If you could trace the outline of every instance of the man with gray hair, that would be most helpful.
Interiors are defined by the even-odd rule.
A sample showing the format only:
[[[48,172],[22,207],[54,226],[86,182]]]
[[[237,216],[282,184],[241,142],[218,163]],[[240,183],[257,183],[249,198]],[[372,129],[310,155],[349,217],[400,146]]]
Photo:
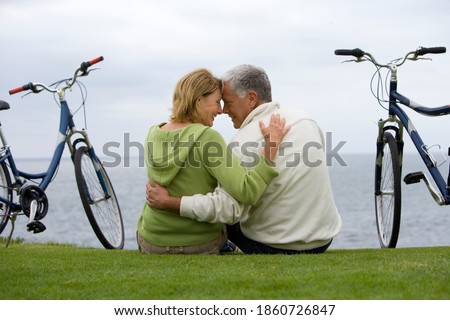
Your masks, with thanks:
[[[154,183],[147,183],[147,203],[152,207],[179,212],[181,216],[205,222],[220,222],[228,224],[228,238],[245,253],[282,254],[313,253],[324,253],[341,228],[341,219],[334,201],[326,160],[324,138],[321,130],[313,119],[299,109],[280,109],[278,102],[272,102],[270,81],[264,69],[251,65],[240,65],[225,73],[223,77],[223,110],[231,119],[235,128],[239,130],[228,145],[244,166],[251,167],[254,163],[254,156],[260,154],[263,147],[264,138],[259,128],[259,121],[268,122],[272,114],[278,114],[286,119],[286,125],[291,126],[279,149],[275,164],[280,175],[269,184],[259,200],[254,206],[242,205],[235,200],[219,185],[214,192],[204,195],[173,197],[162,187]]]

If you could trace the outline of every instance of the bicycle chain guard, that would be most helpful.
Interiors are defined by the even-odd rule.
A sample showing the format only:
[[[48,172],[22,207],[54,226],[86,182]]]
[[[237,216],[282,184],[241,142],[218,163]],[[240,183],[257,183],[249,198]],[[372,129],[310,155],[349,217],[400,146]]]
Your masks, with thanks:
[[[33,185],[27,185],[21,189],[19,194],[20,196],[20,204],[25,215],[29,218],[30,216],[30,208],[33,200],[36,200],[37,204],[36,212],[34,220],[39,220],[43,219],[46,215],[48,210],[48,200],[46,195],[44,191],[37,186]]]

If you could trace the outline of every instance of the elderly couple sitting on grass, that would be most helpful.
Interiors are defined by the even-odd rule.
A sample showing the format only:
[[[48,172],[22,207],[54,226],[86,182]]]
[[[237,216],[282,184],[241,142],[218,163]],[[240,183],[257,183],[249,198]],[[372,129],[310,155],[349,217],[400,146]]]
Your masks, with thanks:
[[[139,250],[144,253],[159,254],[215,254],[238,251],[247,254],[296,254],[325,252],[341,228],[341,219],[335,204],[326,163],[323,134],[315,121],[299,109],[281,109],[278,103],[272,101],[270,81],[264,69],[251,65],[240,65],[225,73],[220,80],[205,69],[197,69],[187,74],[179,80],[174,89],[172,111],[169,121],[151,126],[145,142],[145,158],[148,176],[146,201],[137,225],[137,239]],[[223,113],[230,117],[237,132],[228,145],[220,134],[212,128],[215,117]]]

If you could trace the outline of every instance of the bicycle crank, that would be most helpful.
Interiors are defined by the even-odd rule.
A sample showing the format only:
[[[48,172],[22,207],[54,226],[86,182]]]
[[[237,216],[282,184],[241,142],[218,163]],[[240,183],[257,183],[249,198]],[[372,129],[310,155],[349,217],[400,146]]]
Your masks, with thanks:
[[[30,221],[39,220],[43,219],[46,215],[48,210],[48,200],[46,195],[44,191],[37,186],[33,185],[27,185],[21,189],[19,193],[20,199],[20,203],[22,210],[27,217],[30,218]]]

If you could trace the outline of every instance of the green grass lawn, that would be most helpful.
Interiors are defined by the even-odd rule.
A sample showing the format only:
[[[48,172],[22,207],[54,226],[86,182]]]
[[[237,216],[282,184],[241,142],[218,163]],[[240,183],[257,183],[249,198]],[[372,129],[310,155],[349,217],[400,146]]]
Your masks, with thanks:
[[[111,251],[102,249],[82,248],[53,244],[31,244],[11,243],[8,249],[0,240],[0,299],[109,299],[118,300],[139,299],[150,300],[173,299],[185,300],[224,299],[252,300],[305,299],[450,299],[450,247],[390,249],[330,250],[321,255],[253,255],[233,254],[213,256],[177,255],[144,255],[135,250]]]

